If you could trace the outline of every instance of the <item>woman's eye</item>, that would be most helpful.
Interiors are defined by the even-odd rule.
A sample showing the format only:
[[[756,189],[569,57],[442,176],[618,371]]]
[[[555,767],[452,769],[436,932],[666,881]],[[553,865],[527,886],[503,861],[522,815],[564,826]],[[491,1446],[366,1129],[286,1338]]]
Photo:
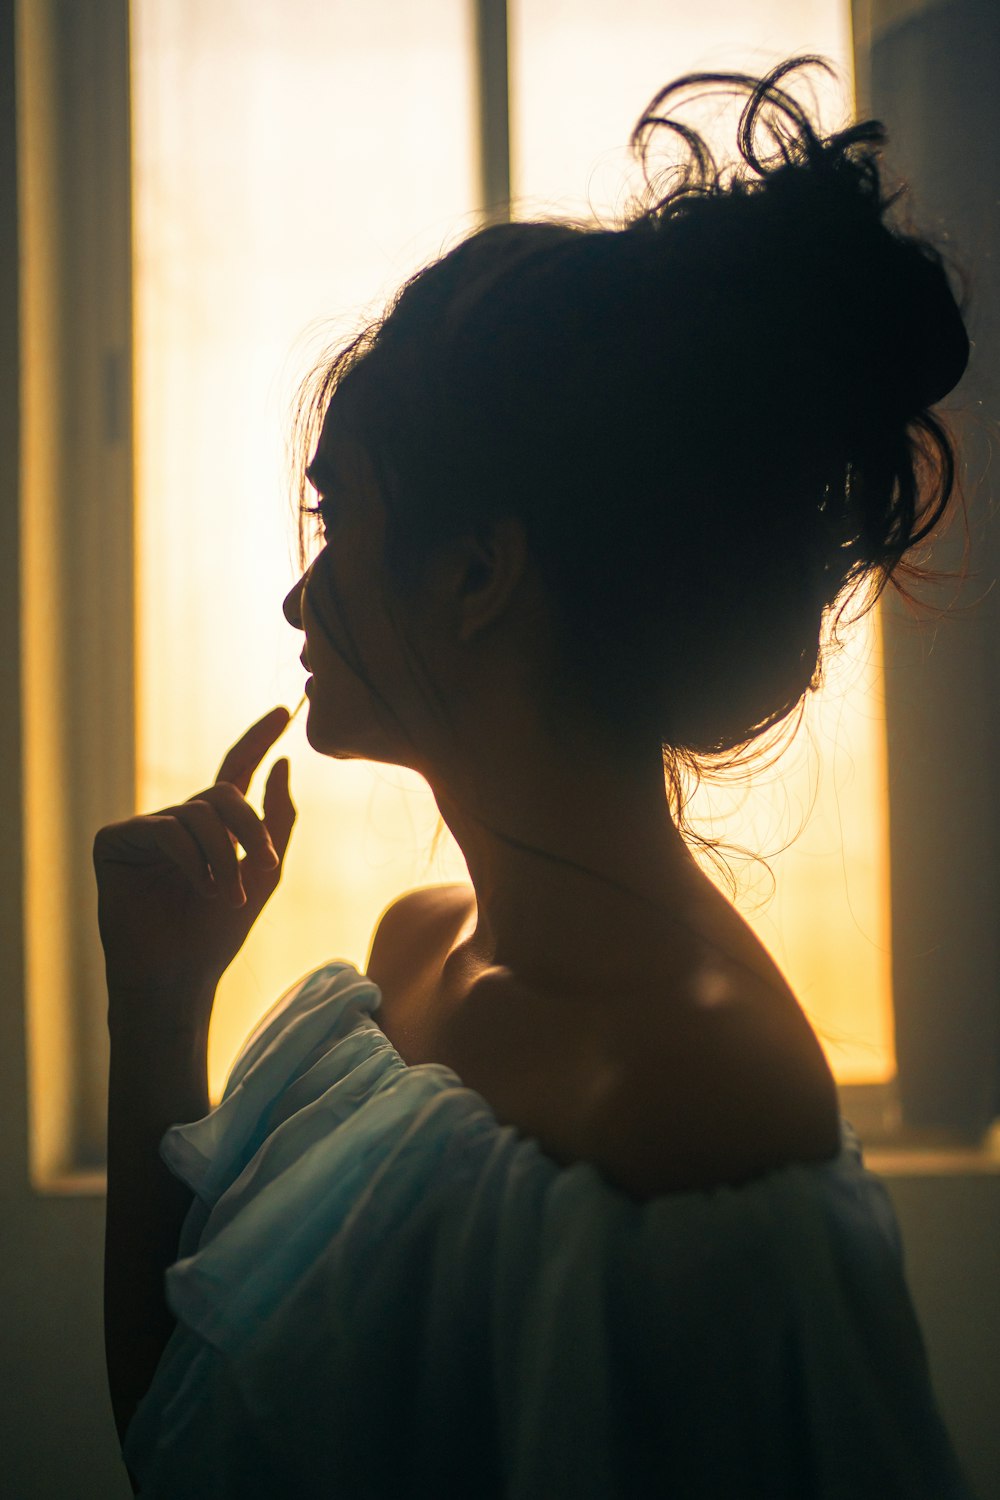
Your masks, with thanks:
[[[322,499],[316,506],[302,506],[302,513],[318,517],[325,531],[329,530],[331,519],[331,502],[327,499]]]

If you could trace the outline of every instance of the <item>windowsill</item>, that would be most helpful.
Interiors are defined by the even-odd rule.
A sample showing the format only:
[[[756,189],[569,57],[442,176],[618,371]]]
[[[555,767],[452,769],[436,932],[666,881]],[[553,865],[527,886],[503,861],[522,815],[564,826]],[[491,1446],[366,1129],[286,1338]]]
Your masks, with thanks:
[[[892,1079],[882,1083],[837,1085],[841,1114],[852,1126],[860,1141],[865,1166],[875,1174],[888,1177],[938,1176],[979,1176],[1000,1173],[1000,1115],[979,1141],[946,1129],[917,1128],[904,1123],[899,1101],[897,1080]]]
[[[935,1142],[928,1131],[923,1138],[901,1139],[894,1143],[883,1141],[869,1148],[860,1132],[864,1164],[868,1170],[881,1177],[942,1177],[1000,1175],[1000,1118],[979,1146],[958,1145],[940,1138]],[[38,1196],[57,1197],[97,1197],[106,1194],[107,1180],[104,1171],[87,1170],[78,1172],[67,1171],[42,1183],[33,1183],[33,1190]]]
[[[875,1174],[888,1177],[941,1176],[979,1176],[1000,1173],[1000,1119],[994,1123],[980,1145],[969,1145],[939,1137],[935,1139],[933,1133],[901,1133],[896,1140],[880,1140],[866,1146],[863,1133],[859,1129],[865,1166]]]
[[[89,1169],[75,1172],[71,1170],[49,1177],[42,1181],[32,1181],[32,1191],[36,1196],[53,1198],[78,1197],[101,1197],[106,1195],[107,1187],[107,1172]]]

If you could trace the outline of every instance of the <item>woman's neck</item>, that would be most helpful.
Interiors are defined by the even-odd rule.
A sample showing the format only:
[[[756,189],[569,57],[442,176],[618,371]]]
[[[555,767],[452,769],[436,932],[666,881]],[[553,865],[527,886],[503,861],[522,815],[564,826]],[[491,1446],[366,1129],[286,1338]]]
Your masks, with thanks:
[[[622,947],[640,944],[670,926],[671,913],[679,919],[705,881],[670,816],[660,750],[622,764],[588,746],[561,754],[537,744],[514,762],[495,745],[476,757],[475,772],[458,791],[430,779],[441,814],[463,852],[476,893],[478,912],[476,931],[462,944],[464,959],[486,967],[499,967],[528,982],[557,978],[579,982],[587,974],[599,981],[601,965],[623,961]]]

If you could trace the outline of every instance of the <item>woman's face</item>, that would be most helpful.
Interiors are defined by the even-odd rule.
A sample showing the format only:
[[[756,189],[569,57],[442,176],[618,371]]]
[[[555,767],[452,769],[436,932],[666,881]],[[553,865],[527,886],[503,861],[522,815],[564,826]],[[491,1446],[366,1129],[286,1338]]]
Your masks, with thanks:
[[[340,430],[329,415],[307,475],[319,495],[324,531],[324,548],[284,600],[283,610],[290,624],[304,632],[303,662],[311,676],[305,687],[309,702],[306,732],[310,744],[321,753],[340,758],[357,757],[412,765],[413,746],[407,733],[420,706],[400,644],[400,631],[407,627],[401,616],[398,630],[387,614],[386,601],[392,597],[382,560],[386,517],[364,449]]]

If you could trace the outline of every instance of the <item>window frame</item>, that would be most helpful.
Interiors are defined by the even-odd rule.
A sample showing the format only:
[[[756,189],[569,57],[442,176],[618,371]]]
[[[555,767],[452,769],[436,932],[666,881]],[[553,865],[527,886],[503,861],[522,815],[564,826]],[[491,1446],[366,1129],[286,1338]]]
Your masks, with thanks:
[[[927,620],[890,589],[881,605],[888,744],[892,974],[897,1066],[894,1097],[887,1111],[885,1142],[924,1162],[928,1151],[952,1152],[976,1164],[1000,1162],[1000,936],[994,916],[1000,894],[1000,823],[990,789],[1000,740],[1000,711],[995,688],[1000,616],[987,480],[997,428],[994,383],[977,357],[977,344],[989,345],[989,276],[996,277],[987,204],[996,199],[988,184],[969,182],[969,169],[980,130],[957,57],[976,43],[942,12],[892,0],[851,0],[857,114],[889,122],[888,173],[907,184],[907,203],[915,222],[948,253],[955,239],[960,297],[964,270],[973,273],[968,318],[974,353],[959,389],[941,408],[959,444],[959,474],[967,508],[965,523],[957,506],[943,535],[935,537],[931,563],[943,576],[939,585],[918,591],[941,614]],[[926,91],[927,68],[950,49],[959,72]]]
[[[91,855],[94,832],[104,823],[131,816],[135,809],[134,576],[132,407],[131,168],[129,137],[129,44],[127,0],[20,0],[16,12],[22,422],[21,426],[22,746],[24,773],[24,877],[30,1181],[38,1191],[104,1190],[108,1047],[104,974]]]
[[[132,432],[132,238],[128,0],[20,0],[17,10],[23,348],[29,351],[22,377],[22,649],[30,1175],[37,1192],[103,1192],[108,1051],[104,975],[90,847],[97,827],[133,815],[136,803],[134,454]],[[915,961],[907,938],[925,913],[932,845],[913,854],[911,820],[927,818],[928,784],[911,765],[910,745],[950,694],[920,632],[909,630],[891,600],[883,608],[890,763],[890,866],[892,873],[893,1003],[900,1059],[898,1077],[885,1085],[840,1085],[841,1108],[885,1167],[906,1170],[907,1153],[926,1167],[928,1149],[965,1170],[1000,1157],[985,1133],[983,1059],[952,1041],[968,1029],[941,1001],[940,975],[932,982]],[[475,6],[481,190],[484,220],[509,219],[510,177],[506,0],[469,0]],[[971,923],[953,903],[944,916],[975,950],[982,973],[997,973],[995,942],[979,907]],[[859,107],[868,96],[870,38],[855,0],[855,44]],[[965,675],[980,682],[989,644],[958,626],[954,650],[974,655]],[[963,1086],[941,1092],[942,1067],[962,1067]],[[946,817],[948,810],[938,787],[929,800]],[[982,1013],[981,988],[963,1015]]]

